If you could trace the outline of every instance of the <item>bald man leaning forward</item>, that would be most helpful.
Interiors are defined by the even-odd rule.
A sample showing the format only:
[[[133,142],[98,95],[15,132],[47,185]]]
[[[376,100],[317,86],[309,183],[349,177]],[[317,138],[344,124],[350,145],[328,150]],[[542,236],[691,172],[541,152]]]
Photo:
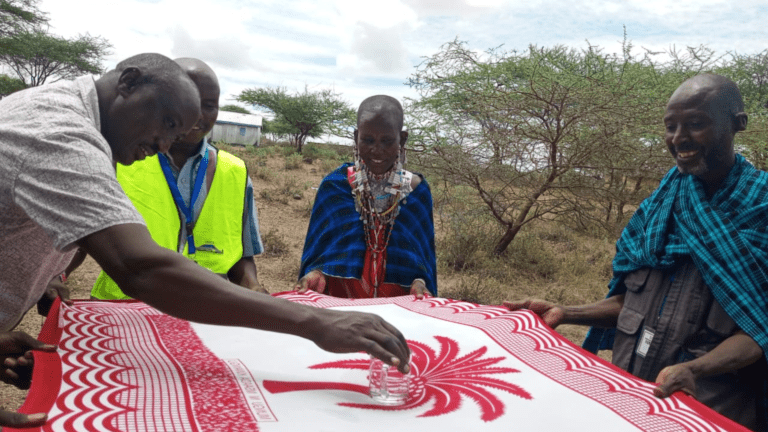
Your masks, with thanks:
[[[268,293],[259,283],[253,256],[263,252],[252,185],[243,161],[235,156],[219,149],[209,143],[206,137],[212,129],[218,116],[220,89],[216,74],[206,63],[194,58],[180,58],[175,60],[196,85],[200,95],[201,117],[191,131],[174,142],[168,153],[156,155],[128,166],[117,166],[117,178],[128,196],[144,218],[154,240],[162,246],[181,253],[204,267],[241,286],[257,291]],[[101,272],[90,294],[95,299],[130,299],[105,272]]]
[[[642,203],[631,219],[618,242],[609,294],[605,300],[590,305],[564,306],[538,300],[529,300],[504,303],[512,310],[527,308],[537,313],[553,328],[560,324],[594,325],[583,346],[593,351],[613,347],[613,363],[636,376],[658,384],[653,393],[658,397],[665,397],[676,391],[684,391],[724,415],[755,431],[766,431],[766,388],[768,339],[768,173],[757,170],[734,150],[734,136],[748,126],[739,89],[732,81],[718,75],[699,75],[684,82],[671,96],[663,118],[666,144],[677,165],[662,180],[658,189]]]
[[[115,176],[115,163],[126,165],[168,150],[175,139],[190,132],[201,116],[198,88],[178,64],[159,54],[143,54],[125,60],[96,80],[90,76],[20,91],[0,100],[0,190],[0,324],[0,379],[20,387],[28,386],[32,366],[31,349],[52,350],[20,332],[9,333],[23,314],[39,300],[49,282],[63,271],[79,247],[93,257],[126,294],[177,318],[215,325],[239,326],[291,334],[309,339],[323,349],[333,352],[354,352],[365,351],[408,372],[409,349],[402,334],[378,315],[307,307],[236,286],[176,252],[159,246],[152,238],[142,218],[123,191]],[[27,415],[0,410],[0,426],[30,427],[46,421],[45,413]]]

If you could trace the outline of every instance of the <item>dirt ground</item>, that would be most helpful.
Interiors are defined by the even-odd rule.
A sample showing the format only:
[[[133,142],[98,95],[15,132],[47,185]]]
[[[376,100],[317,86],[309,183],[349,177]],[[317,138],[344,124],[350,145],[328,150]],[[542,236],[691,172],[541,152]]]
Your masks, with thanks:
[[[302,163],[298,169],[286,170],[283,157],[273,157],[261,162],[251,162],[245,150],[226,148],[231,152],[245,156],[254,186],[254,195],[257,205],[261,233],[268,252],[274,249],[281,255],[266,253],[255,258],[260,283],[273,293],[293,289],[297,276],[310,213],[317,187],[327,171],[316,161],[312,164]],[[71,274],[67,283],[73,299],[88,299],[91,288],[100,271],[98,264],[89,257],[84,263]],[[17,410],[23,403],[26,392],[7,385],[0,385],[0,406],[10,410]],[[25,317],[17,329],[37,337],[45,319],[33,308]],[[585,329],[571,326],[562,326],[557,330],[576,344],[583,340]],[[456,281],[438,276],[438,285],[441,290],[450,288]]]

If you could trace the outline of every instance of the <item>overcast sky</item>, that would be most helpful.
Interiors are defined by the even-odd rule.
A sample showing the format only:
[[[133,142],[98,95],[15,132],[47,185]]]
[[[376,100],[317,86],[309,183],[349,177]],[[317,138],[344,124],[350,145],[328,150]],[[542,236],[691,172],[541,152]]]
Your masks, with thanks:
[[[744,54],[753,54],[768,48],[768,0],[511,0],[399,0],[379,2],[360,0],[110,0],[41,0],[40,9],[49,13],[53,33],[68,36],[86,32],[106,38],[115,47],[105,66],[112,68],[120,60],[140,52],[156,52],[172,57],[196,57],[208,62],[218,74],[222,89],[221,104],[232,103],[229,99],[247,87],[284,86],[291,90],[333,88],[356,107],[367,96],[384,93],[400,98],[415,95],[405,83],[423,57],[436,53],[443,44],[457,38],[468,42],[469,47],[482,51],[503,44],[506,49],[525,49],[528,45],[586,47],[587,41],[605,48],[607,52],[619,52],[624,26],[633,45],[657,50],[705,44],[719,52],[734,51]]]

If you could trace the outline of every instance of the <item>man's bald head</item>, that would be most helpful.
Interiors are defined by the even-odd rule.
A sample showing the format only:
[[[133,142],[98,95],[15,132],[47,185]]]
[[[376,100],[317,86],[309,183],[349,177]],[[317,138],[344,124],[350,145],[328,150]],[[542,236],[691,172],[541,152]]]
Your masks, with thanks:
[[[684,100],[697,100],[702,101],[706,100],[712,102],[716,108],[725,113],[730,117],[735,119],[738,114],[744,112],[744,105],[742,97],[737,85],[731,80],[721,75],[709,74],[701,74],[693,77],[685,81],[675,90],[669,101],[668,105]]]
[[[128,58],[118,63],[114,70],[108,72],[108,74],[113,74],[120,75],[127,70],[133,68],[141,70],[141,77],[135,81],[137,85],[150,84],[158,85],[166,89],[175,85],[184,75],[183,70],[172,60],[160,54],[154,53],[141,53]]]
[[[193,58],[178,58],[174,60],[196,85],[200,96],[201,117],[196,126],[187,134],[179,139],[177,143],[185,144],[189,146],[197,146],[203,139],[212,129],[218,116],[220,89],[218,79],[215,73],[206,63],[201,60]]]
[[[213,69],[201,60],[193,58],[178,58],[174,60],[194,81],[194,76],[204,76],[214,82],[218,85],[218,79]]]
[[[376,95],[366,98],[360,105],[357,112],[357,125],[360,126],[361,119],[374,117],[380,115],[387,117],[397,126],[398,130],[402,130],[404,117],[402,106],[398,100],[390,96],[384,95]]]

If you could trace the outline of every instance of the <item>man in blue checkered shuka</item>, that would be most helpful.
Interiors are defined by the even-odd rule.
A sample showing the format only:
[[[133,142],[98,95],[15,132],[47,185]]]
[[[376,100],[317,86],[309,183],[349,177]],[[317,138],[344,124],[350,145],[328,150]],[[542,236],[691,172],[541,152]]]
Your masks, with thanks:
[[[539,300],[504,302],[510,310],[531,309],[553,328],[560,324],[579,324],[593,326],[583,346],[592,351],[613,348],[613,363],[638,377],[658,384],[653,393],[658,397],[665,397],[677,391],[685,392],[722,414],[753,430],[766,431],[766,355],[768,348],[768,173],[756,169],[734,150],[734,135],[746,128],[748,119],[738,87],[726,77],[706,74],[696,76],[684,82],[671,96],[664,115],[665,141],[676,163],[650,197],[642,203],[625,228],[618,242],[608,297],[596,303],[577,306],[562,306]]]

